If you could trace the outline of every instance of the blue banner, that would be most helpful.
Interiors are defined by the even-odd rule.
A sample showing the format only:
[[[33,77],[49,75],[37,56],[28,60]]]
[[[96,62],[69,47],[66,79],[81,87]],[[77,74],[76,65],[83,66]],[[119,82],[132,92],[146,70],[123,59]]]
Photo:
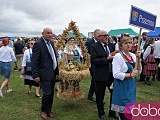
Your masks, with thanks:
[[[157,16],[153,14],[148,12],[136,7],[131,5],[130,19],[130,23],[128,24],[132,25],[142,28],[149,30],[154,31],[156,23],[156,20]]]

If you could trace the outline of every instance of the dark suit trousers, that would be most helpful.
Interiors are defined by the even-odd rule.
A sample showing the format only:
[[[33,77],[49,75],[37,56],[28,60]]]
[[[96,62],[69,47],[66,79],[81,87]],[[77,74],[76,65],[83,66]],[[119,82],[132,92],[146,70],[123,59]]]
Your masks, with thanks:
[[[107,84],[107,81],[96,81],[96,102],[98,111],[98,115],[100,116],[105,114],[104,110],[104,106],[103,102],[106,88]]]
[[[90,69],[90,73],[92,78],[91,79],[90,90],[89,88],[88,98],[92,98],[95,92],[96,83],[94,77],[94,71],[92,66]]]
[[[43,94],[42,101],[41,111],[44,112],[51,112],[53,102],[54,90],[55,81],[53,80],[51,81],[40,81],[40,86],[42,89]]]
[[[140,81],[145,81],[145,77],[147,77],[143,74],[144,64],[146,64],[142,61],[144,60],[141,61],[142,67],[142,71],[140,75]],[[141,54],[141,58],[143,59],[143,56],[142,58],[143,54]]]

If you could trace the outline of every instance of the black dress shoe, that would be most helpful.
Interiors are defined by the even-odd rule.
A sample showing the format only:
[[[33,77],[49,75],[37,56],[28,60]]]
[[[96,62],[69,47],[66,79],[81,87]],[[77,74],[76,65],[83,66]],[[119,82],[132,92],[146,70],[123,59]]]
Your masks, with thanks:
[[[100,120],[107,120],[106,115],[101,115],[100,118]]]
[[[116,115],[110,115],[107,117],[112,118],[118,120],[119,120],[119,116],[115,114]]]
[[[90,100],[94,102],[96,102],[96,99],[92,97],[89,98],[88,96],[88,100]]]
[[[138,82],[143,82],[145,80],[139,79]]]
[[[150,85],[152,84],[147,81],[143,81],[145,82],[145,84]]]
[[[16,68],[14,68],[14,71],[18,71],[18,69]]]

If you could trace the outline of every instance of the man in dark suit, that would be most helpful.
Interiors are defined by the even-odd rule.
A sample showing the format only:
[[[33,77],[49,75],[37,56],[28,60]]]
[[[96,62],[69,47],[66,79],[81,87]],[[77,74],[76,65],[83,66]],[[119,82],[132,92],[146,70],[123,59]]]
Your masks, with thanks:
[[[143,59],[143,54],[146,48],[147,34],[147,32],[143,32],[142,35],[142,37],[140,43],[141,59]],[[146,79],[146,77],[143,73],[144,64],[146,64],[142,61],[144,60],[141,61],[142,67],[142,71],[140,75],[140,80],[138,81],[143,81],[147,84],[150,85],[149,81],[146,81],[145,77]]]
[[[92,45],[90,50],[91,54],[91,65],[92,63],[95,67],[95,73],[94,78],[96,82],[96,101],[98,112],[99,118],[102,120],[106,120],[106,116],[104,110],[104,106],[103,101],[105,93],[106,87],[110,87],[114,79],[113,78],[111,64],[113,57],[111,54],[115,49],[114,45],[113,44],[108,42],[108,35],[106,31],[102,30],[100,30],[99,33],[99,41]],[[114,114],[115,116],[115,113]]]
[[[56,75],[60,74],[59,73],[58,69],[58,65],[57,61],[56,54],[53,43],[51,40],[52,38],[52,30],[49,28],[44,28],[42,33],[42,37],[35,43],[33,47],[32,62],[32,70],[33,78],[36,82],[40,82],[40,86],[42,89],[43,95],[42,99],[41,112],[40,114],[43,119],[47,119],[47,117],[54,118],[55,116],[52,111],[51,109],[52,109],[53,98],[55,81]]]
[[[96,102],[95,98],[93,96],[95,92],[95,83],[96,85],[94,78],[94,71],[95,73],[94,69],[94,65],[92,63],[91,66],[89,70],[90,70],[91,78],[92,76],[91,81],[90,88],[88,94],[88,100],[90,100]],[[101,30],[97,29],[94,31],[94,36],[90,41],[89,39],[86,43],[86,46],[88,50],[89,55],[90,53],[90,46],[97,42],[98,40],[99,33],[97,33]]]

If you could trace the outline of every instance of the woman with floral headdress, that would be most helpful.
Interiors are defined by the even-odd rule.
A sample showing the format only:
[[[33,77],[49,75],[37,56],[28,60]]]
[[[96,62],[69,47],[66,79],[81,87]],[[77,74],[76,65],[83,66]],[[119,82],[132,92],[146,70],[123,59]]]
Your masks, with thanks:
[[[124,36],[126,37],[122,37],[119,42],[119,46],[120,52],[115,55],[113,59],[112,66],[112,70],[114,78],[113,87],[112,101],[111,108],[113,111],[117,111],[118,112],[121,119],[122,120],[127,120],[132,118],[132,114],[125,111],[125,106],[129,103],[134,103],[136,100],[136,81],[135,77],[141,72],[141,63],[138,59],[138,66],[137,70],[135,69],[136,57],[137,56],[140,60],[140,55],[139,51],[136,55],[130,52],[131,48],[131,41],[130,37],[126,36],[128,37]],[[128,118],[124,115],[128,114]]]
[[[136,53],[138,45],[138,37],[134,37],[133,40],[131,51],[132,53]]]
[[[80,61],[80,57],[81,51],[79,50],[81,50],[75,43],[75,38],[74,37],[70,37],[68,40],[64,49],[64,55],[66,64],[67,63],[71,60],[76,61]],[[73,57],[74,58],[69,58],[69,55],[72,55]]]

